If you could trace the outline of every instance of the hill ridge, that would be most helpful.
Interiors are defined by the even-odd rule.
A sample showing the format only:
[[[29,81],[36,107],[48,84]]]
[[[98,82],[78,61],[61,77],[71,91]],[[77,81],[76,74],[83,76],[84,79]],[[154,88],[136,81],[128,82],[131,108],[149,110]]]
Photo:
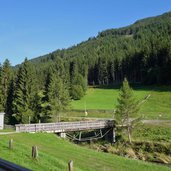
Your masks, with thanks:
[[[32,59],[29,61],[33,61],[33,63],[36,59],[37,60],[41,58],[44,58],[50,55],[51,54],[56,53],[60,51],[72,49],[72,48],[80,45],[81,44],[86,43],[86,42],[96,38],[100,37],[100,35],[107,33],[105,32],[113,31],[115,32],[116,31],[124,29],[128,29],[129,27],[134,26],[138,24],[140,24],[148,21],[148,22],[150,21],[151,22],[151,20],[155,20],[152,22],[156,23],[156,20],[165,18],[170,18],[171,20],[171,11],[164,13],[159,15],[145,18],[141,19],[138,20],[134,22],[134,23],[127,26],[116,28],[106,29],[102,31],[99,32],[97,36],[93,36],[88,38],[88,39],[77,44],[67,48],[58,49],[47,54],[43,55],[40,56]],[[150,24],[151,24],[151,23],[147,23]]]

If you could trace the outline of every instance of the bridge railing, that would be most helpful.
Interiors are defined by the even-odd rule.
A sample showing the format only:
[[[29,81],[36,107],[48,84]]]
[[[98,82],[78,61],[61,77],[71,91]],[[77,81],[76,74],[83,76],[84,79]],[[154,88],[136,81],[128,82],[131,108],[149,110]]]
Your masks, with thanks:
[[[94,121],[89,121],[71,122],[63,122],[51,123],[47,123],[29,124],[19,124],[15,125],[16,127],[16,132],[61,132],[85,130],[97,129],[104,128],[114,127],[114,123],[113,120],[98,120]]]

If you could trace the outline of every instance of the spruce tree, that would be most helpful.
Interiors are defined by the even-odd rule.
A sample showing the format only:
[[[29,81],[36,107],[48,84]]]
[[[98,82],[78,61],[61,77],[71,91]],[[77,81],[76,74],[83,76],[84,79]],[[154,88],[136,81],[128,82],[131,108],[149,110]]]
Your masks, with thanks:
[[[14,99],[13,103],[13,107],[14,115],[18,122],[21,123],[28,123],[30,119],[28,118],[32,118],[33,113],[31,109],[32,108],[33,92],[33,83],[34,85],[32,78],[30,65],[27,59],[25,59],[24,63],[21,65],[18,71],[16,83],[15,88]]]
[[[2,68],[0,64],[0,111],[1,113],[4,109],[3,108],[3,99],[2,86]]]
[[[2,98],[1,101],[3,108],[3,110],[5,110],[7,98],[8,89],[11,77],[11,68],[10,63],[8,59],[7,58],[3,64],[1,72],[1,90],[2,96],[1,94]]]
[[[140,117],[138,117],[139,106],[140,102],[134,98],[133,91],[130,87],[128,82],[126,78],[125,78],[123,82],[123,86],[121,87],[119,96],[118,100],[118,104],[116,108],[116,117],[117,123],[123,127],[126,127],[127,131],[128,139],[130,143],[132,142],[131,135],[133,127],[134,129],[135,124],[137,124],[140,119]]]
[[[83,73],[83,76],[79,71],[78,65],[76,61],[72,61],[70,64],[70,94],[71,98],[77,100],[82,98],[85,93],[87,89],[87,82],[86,79],[87,81],[86,67],[85,69],[83,68],[80,70],[86,70]],[[83,77],[84,74],[85,77]]]
[[[69,95],[69,93],[65,83],[63,81],[59,76],[58,74],[51,73],[50,80],[50,82],[48,86],[48,100],[50,104],[50,112],[51,116],[60,115],[60,112],[66,109],[68,106],[70,100]]]
[[[48,122],[51,117],[50,110],[50,104],[47,100],[45,91],[41,90],[38,92],[37,92],[34,98],[34,103],[33,107],[34,113],[34,117],[33,121],[36,122]]]
[[[13,110],[13,106],[14,94],[14,80],[12,79],[11,78],[8,89],[6,102],[5,109],[6,117],[8,117],[8,118],[9,123],[11,118],[12,119]]]

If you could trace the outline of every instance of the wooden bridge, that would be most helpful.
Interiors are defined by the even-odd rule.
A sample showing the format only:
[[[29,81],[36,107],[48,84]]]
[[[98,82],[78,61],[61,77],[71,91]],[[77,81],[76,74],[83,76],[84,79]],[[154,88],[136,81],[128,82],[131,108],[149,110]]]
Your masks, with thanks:
[[[81,131],[98,130],[100,130],[100,136],[103,137],[102,132],[101,130],[104,129],[109,131],[110,129],[110,133],[112,130],[112,141],[115,141],[115,134],[114,129],[115,125],[114,124],[114,120],[97,120],[93,121],[87,121],[69,122],[65,122],[47,123],[27,124],[19,124],[15,125],[16,127],[16,132],[48,132],[61,133],[61,137],[65,137],[65,133],[73,132],[77,132],[76,131],[81,133]],[[81,142],[81,135],[79,135],[79,139]]]
[[[112,120],[98,120],[94,121],[88,121],[70,122],[62,122],[50,123],[46,123],[28,124],[19,124],[15,125],[16,127],[16,132],[54,132],[58,133],[65,132],[70,132],[77,131],[90,130],[97,129],[110,128],[114,127],[114,121]]]

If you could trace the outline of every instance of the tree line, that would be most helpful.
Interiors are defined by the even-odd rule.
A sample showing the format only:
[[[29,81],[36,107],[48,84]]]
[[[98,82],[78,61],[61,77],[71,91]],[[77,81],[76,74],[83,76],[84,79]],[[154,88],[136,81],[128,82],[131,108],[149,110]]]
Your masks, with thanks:
[[[65,110],[69,108],[69,103],[71,99],[80,99],[84,94],[86,90],[87,86],[86,82],[82,75],[77,72],[77,68],[76,68],[73,63],[70,67],[70,71],[65,69],[65,64],[62,59],[58,58],[51,66],[41,71],[26,58],[22,64],[15,68],[11,68],[9,60],[6,60],[0,68],[0,111],[5,111],[6,115],[6,123],[16,123],[43,122],[47,122],[51,121],[53,117],[57,116],[60,112]]]

